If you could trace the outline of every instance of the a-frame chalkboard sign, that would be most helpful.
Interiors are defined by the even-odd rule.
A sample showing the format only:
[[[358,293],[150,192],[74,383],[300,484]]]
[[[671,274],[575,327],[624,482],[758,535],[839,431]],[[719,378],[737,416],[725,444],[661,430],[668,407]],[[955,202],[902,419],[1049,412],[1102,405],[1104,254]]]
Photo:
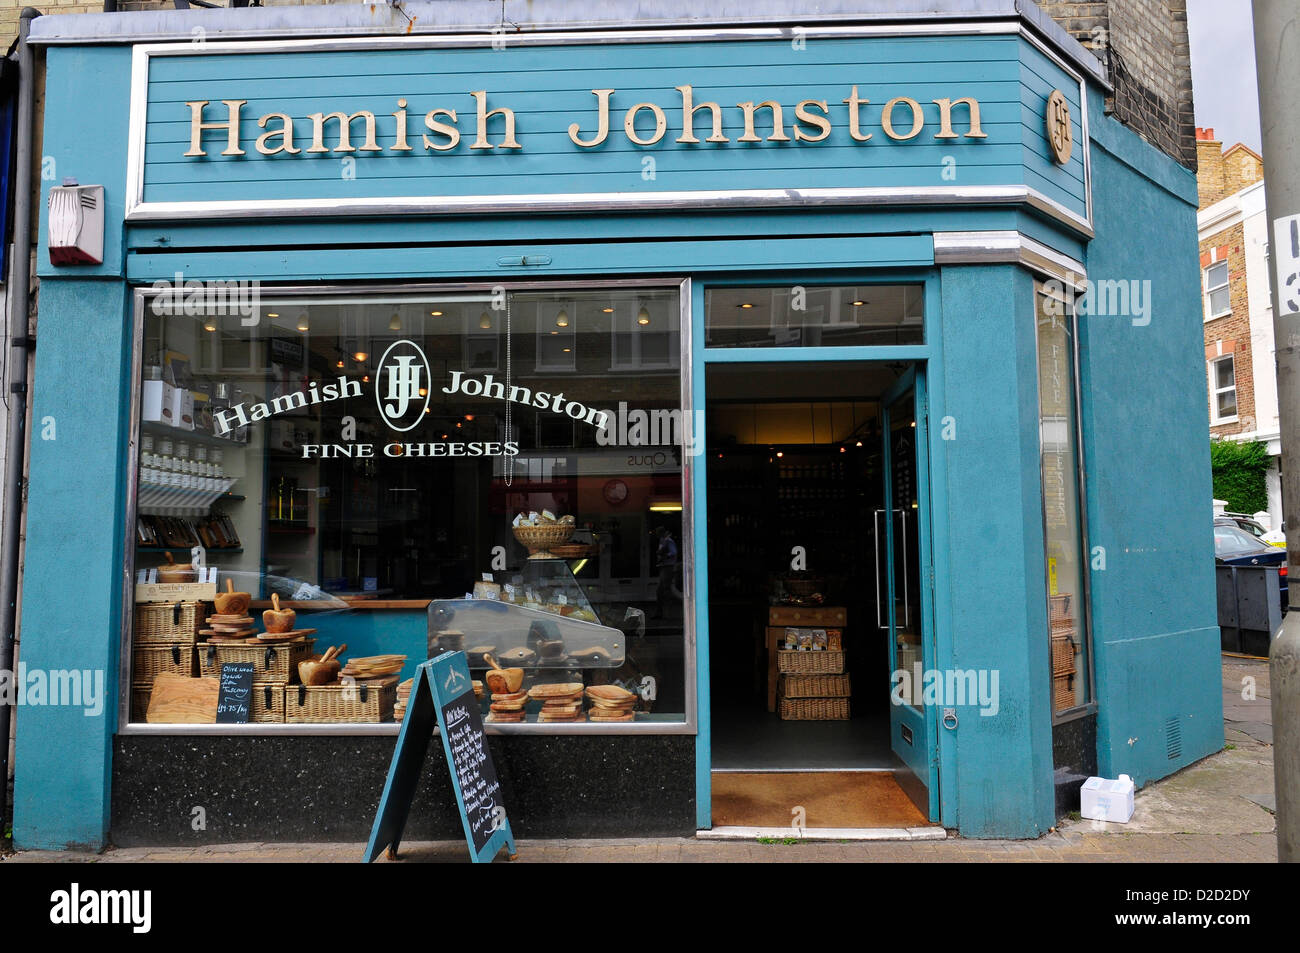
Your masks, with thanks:
[[[474,695],[465,653],[448,652],[419,665],[364,859],[370,863],[386,848],[390,859],[395,858],[407,820],[434,724],[438,726],[466,838],[474,862],[491,862],[504,844],[512,860],[517,851],[502,799],[492,757],[486,744],[479,702]]]

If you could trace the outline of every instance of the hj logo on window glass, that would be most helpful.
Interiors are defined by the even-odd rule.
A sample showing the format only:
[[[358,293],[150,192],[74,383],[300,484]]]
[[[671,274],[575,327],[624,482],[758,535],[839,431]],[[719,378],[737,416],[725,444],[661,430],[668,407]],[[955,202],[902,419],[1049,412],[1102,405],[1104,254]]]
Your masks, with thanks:
[[[391,345],[382,355],[377,369],[375,395],[380,414],[391,429],[400,432],[410,431],[420,422],[429,403],[430,370],[426,356],[419,346],[408,340],[399,340]]]

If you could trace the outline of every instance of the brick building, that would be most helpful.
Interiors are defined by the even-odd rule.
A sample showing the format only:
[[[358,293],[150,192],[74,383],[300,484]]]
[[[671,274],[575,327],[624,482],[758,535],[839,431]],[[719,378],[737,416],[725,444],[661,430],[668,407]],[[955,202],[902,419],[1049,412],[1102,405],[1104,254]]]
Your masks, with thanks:
[[[1199,221],[1198,225],[1210,432],[1213,438],[1264,442],[1275,462],[1267,478],[1270,529],[1280,525],[1280,442],[1271,304],[1268,284],[1267,231],[1262,158],[1240,142],[1225,150],[1211,128],[1197,128]]]

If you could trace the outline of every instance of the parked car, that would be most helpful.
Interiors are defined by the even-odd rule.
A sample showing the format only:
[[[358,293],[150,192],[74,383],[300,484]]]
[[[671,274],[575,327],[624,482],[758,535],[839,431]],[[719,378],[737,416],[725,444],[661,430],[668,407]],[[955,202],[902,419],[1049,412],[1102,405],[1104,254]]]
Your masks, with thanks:
[[[1217,517],[1214,524],[1215,559],[1217,564],[1230,565],[1258,565],[1277,566],[1279,570],[1279,586],[1282,612],[1286,613],[1289,602],[1287,556],[1286,551],[1270,545],[1240,528],[1229,518]]]
[[[1278,530],[1273,532],[1268,531],[1261,523],[1246,514],[1226,512],[1215,518],[1216,524],[1222,523],[1235,525],[1249,533],[1267,544],[1285,549],[1285,523]]]

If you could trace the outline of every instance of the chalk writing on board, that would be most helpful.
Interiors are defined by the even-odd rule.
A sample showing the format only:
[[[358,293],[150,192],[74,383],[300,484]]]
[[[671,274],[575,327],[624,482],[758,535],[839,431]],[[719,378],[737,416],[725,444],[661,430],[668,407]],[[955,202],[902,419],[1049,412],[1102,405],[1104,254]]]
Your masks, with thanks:
[[[486,843],[492,831],[498,803],[500,785],[491,766],[481,723],[476,725],[467,703],[457,700],[443,707],[452,759],[472,837],[477,846]]]
[[[216,716],[217,723],[248,723],[250,719],[250,712],[254,666],[252,662],[227,663],[222,666]]]

